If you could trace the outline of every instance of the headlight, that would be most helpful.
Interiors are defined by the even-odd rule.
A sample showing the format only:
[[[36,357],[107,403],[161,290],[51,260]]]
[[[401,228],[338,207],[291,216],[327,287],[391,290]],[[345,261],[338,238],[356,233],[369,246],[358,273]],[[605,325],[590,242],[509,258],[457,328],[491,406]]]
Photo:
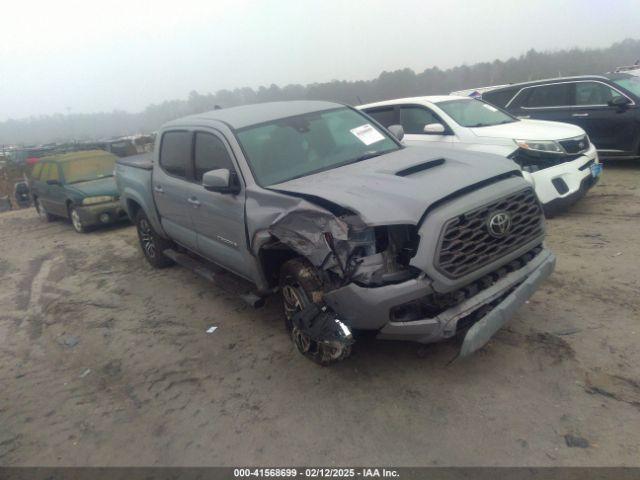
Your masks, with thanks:
[[[562,147],[558,142],[551,140],[524,140],[516,139],[515,142],[519,147],[526,150],[547,153],[563,154],[566,153]]]
[[[83,198],[82,204],[85,205],[90,205],[102,203],[110,202],[114,200],[114,197],[110,196],[96,196],[92,197],[88,197],[84,199]]]

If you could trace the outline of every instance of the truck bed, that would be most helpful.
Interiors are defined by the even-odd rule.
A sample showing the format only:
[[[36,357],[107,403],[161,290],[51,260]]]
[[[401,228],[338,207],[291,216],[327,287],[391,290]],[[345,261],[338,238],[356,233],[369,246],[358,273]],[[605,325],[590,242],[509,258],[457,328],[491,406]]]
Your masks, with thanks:
[[[119,158],[116,162],[118,164],[146,170],[151,170],[153,166],[153,153],[149,152],[141,154],[122,158]]]

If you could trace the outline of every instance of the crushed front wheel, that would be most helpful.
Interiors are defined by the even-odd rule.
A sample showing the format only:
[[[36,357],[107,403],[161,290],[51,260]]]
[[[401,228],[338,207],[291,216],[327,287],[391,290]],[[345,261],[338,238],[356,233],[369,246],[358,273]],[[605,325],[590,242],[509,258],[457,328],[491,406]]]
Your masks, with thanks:
[[[285,325],[291,336],[293,342],[299,352],[316,363],[325,366],[344,359],[350,355],[353,339],[350,330],[322,302],[323,291],[321,282],[313,266],[301,258],[296,258],[286,262],[281,269],[280,278],[280,286],[282,297]]]

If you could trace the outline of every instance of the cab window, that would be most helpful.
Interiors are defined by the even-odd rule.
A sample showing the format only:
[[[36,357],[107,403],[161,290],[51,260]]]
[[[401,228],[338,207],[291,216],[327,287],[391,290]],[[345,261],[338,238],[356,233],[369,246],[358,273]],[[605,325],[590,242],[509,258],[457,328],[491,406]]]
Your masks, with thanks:
[[[541,108],[548,107],[567,106],[572,104],[571,94],[572,84],[568,83],[559,83],[561,84],[556,84],[533,87],[529,89],[530,91],[527,100],[523,106],[530,108]]]
[[[605,84],[597,82],[577,82],[575,90],[575,105],[582,106],[607,105],[613,99],[621,96],[621,94]]]
[[[423,134],[425,125],[435,123],[442,123],[440,119],[431,111],[423,107],[417,106],[402,106],[400,109],[400,122],[406,134]]]
[[[59,169],[58,165],[54,163],[50,163],[50,166],[48,180],[54,180],[59,181]]]
[[[194,173],[196,181],[200,182],[204,174],[209,171],[219,169],[227,169],[232,172],[235,170],[227,149],[222,140],[215,135],[207,133],[197,132],[195,139],[195,146],[194,161],[195,169]]]
[[[387,108],[379,108],[366,110],[366,113],[373,118],[379,123],[385,127],[389,127],[391,125],[397,124],[396,115],[395,111],[393,107],[389,107]]]
[[[161,167],[169,174],[177,177],[186,178],[187,174],[187,165],[191,157],[191,144],[192,136],[191,132],[185,131],[170,131],[163,134],[161,145],[160,158],[159,162]]]
[[[33,167],[32,174],[32,179],[37,180],[39,180],[40,175],[42,171],[42,166],[44,165],[40,162],[39,162]]]
[[[50,167],[51,163],[47,162],[43,164],[42,169],[40,176],[40,181],[45,182],[49,179],[49,175]]]

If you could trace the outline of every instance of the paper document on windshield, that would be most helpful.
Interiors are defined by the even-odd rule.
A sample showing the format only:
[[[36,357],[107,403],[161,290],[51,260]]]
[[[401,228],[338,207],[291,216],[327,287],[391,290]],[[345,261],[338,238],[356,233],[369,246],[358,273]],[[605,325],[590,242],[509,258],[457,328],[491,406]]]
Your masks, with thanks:
[[[354,135],[363,143],[368,146],[379,141],[384,140],[385,137],[370,124],[366,124],[350,130],[350,132]]]

